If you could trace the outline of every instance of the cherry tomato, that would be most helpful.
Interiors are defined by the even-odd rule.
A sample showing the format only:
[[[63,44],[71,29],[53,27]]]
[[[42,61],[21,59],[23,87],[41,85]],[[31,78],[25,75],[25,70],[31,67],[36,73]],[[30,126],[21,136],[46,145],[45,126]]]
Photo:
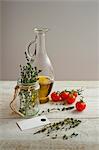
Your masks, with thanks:
[[[73,94],[76,98],[78,95],[79,94],[75,91],[74,90]]]
[[[67,99],[67,103],[70,104],[74,103],[76,99],[76,98],[73,94],[69,94],[69,97]]]
[[[55,102],[57,102],[61,100],[61,98],[58,92],[53,92],[51,95],[51,99]]]
[[[86,103],[85,102],[81,100],[82,101],[80,101],[76,103],[76,107],[77,111],[83,111],[86,107]]]
[[[64,91],[60,93],[60,96],[62,100],[66,100],[68,98],[69,94],[69,92],[66,92]]]
[[[78,96],[78,91],[74,90],[72,90],[71,93],[72,94],[76,97]]]

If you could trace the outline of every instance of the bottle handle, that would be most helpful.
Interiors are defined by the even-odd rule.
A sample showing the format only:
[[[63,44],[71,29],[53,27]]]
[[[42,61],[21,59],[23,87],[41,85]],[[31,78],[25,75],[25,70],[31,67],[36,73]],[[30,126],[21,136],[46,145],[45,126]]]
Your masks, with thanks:
[[[15,102],[18,92],[19,88],[18,84],[15,88],[14,95],[12,101],[10,103],[10,107],[12,110],[13,111],[17,114],[23,117],[25,116],[20,112],[17,110],[16,109],[14,105],[14,100]]]
[[[33,61],[33,57],[36,56],[37,45],[36,40],[37,40],[37,36],[36,34],[34,41],[31,41],[28,46],[26,52],[27,50],[27,55],[31,61]],[[35,49],[33,54],[31,54],[30,49],[30,48],[32,44],[35,44]]]

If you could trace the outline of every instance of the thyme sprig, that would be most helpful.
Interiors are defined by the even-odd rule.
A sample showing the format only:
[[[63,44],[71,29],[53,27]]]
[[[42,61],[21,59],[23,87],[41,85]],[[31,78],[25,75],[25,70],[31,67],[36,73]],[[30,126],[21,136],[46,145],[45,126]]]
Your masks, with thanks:
[[[58,134],[56,134],[58,130],[59,131],[65,130],[66,133],[67,130],[71,130],[69,129],[74,128],[78,126],[81,122],[81,120],[79,120],[72,118],[67,118],[62,121],[51,123],[50,124],[46,126],[34,133],[35,134],[42,133],[46,133],[46,136],[50,136],[54,131],[55,133],[54,137],[53,135],[52,138],[52,139],[56,139],[58,136]],[[69,136],[66,135],[66,134],[62,136],[62,139],[66,139],[65,140],[69,138],[71,138],[78,135],[79,134],[73,133]]]
[[[26,65],[22,65],[24,66],[20,65],[20,72],[21,70],[20,77],[20,82],[23,83],[33,83],[37,81],[38,77],[38,75],[41,71],[42,70],[38,70],[36,66],[34,67],[32,67],[32,65],[34,61],[32,58],[32,60],[30,59],[29,58],[26,52],[25,53],[25,57],[27,62]],[[36,52],[33,54],[36,55]]]
[[[45,114],[55,111],[63,111],[70,110],[74,109],[74,106],[70,106],[70,107],[57,108],[53,108],[49,109],[49,107],[45,112],[44,110],[40,113],[37,115],[39,116],[43,114]]]
[[[68,92],[71,94],[74,94],[72,93],[77,92],[79,94],[77,95],[82,95],[82,92],[85,90],[81,88],[82,89],[77,89],[73,90],[75,89],[69,90],[66,89],[63,91]]]
[[[78,136],[78,133],[73,132],[72,134],[68,136],[69,135],[65,134],[63,136],[63,140],[68,140],[66,139],[72,138]]]

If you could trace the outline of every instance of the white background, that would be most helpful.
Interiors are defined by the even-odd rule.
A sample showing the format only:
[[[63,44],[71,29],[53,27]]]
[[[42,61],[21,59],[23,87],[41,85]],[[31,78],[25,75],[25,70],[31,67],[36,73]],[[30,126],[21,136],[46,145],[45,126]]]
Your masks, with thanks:
[[[24,52],[28,44],[34,37],[32,29],[36,26],[48,27],[51,30],[47,33],[46,44],[47,52],[52,62],[54,68],[55,76],[55,80],[99,80],[99,5],[98,1],[94,0],[77,0],[79,1],[74,0],[54,1],[50,0],[42,1],[39,0],[35,1],[11,1],[7,0],[7,1],[0,2],[0,79],[5,80],[17,80],[19,73],[19,64],[23,64],[25,62],[24,57]]]

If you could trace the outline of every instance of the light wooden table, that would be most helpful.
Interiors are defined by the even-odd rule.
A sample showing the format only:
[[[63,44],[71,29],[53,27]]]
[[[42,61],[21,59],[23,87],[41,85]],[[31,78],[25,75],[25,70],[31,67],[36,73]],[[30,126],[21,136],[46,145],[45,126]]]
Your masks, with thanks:
[[[62,112],[55,112],[46,114],[46,115],[52,123],[53,122],[57,121],[62,120],[65,118],[70,117],[76,118],[81,120],[82,122],[79,126],[73,129],[70,129],[74,132],[76,132],[80,135],[71,139],[65,140],[63,140],[60,138],[52,140],[52,139],[43,135],[33,135],[34,131],[38,129],[33,130],[33,129],[22,131],[17,127],[16,122],[22,119],[11,111],[9,107],[9,104],[12,98],[14,89],[16,82],[14,81],[0,81],[0,150],[99,150],[99,81],[66,81],[57,81],[55,82],[53,87],[53,91],[68,89],[77,89],[82,88],[84,89],[83,94],[84,97],[87,104],[87,106],[86,110],[80,113],[78,113],[74,110]],[[63,106],[58,106],[54,104],[52,105],[49,103],[44,104],[40,105],[40,110],[45,110],[48,108],[61,107]]]

